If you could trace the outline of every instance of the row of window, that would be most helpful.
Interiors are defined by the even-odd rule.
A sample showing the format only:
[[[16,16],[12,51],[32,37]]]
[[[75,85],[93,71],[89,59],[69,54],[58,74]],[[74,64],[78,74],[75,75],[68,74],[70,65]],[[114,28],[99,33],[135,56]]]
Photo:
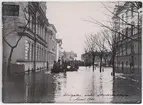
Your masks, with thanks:
[[[46,36],[48,35],[47,28],[43,25],[45,24],[41,22],[39,18],[38,17],[36,21],[36,15],[29,11],[29,17],[30,23],[29,21],[28,27],[31,31],[37,34],[43,39],[47,42],[48,41],[48,37]]]
[[[28,28],[30,28],[32,32],[34,32],[35,34],[36,30],[35,27],[36,29],[36,16],[30,12],[29,13],[29,21]]]
[[[128,27],[120,32],[119,32],[115,35],[115,39],[117,42],[123,40],[127,38],[128,40],[129,38],[129,37],[138,33],[138,29],[134,26],[130,27],[132,28],[128,28]]]
[[[47,60],[47,56],[48,52],[47,50],[41,47],[37,46],[36,49],[36,60],[39,61],[46,61]]]
[[[131,43],[125,43],[125,44],[120,46],[120,48],[118,49],[118,51],[117,51],[117,56],[129,55],[130,54],[133,53],[133,54],[138,54],[138,52],[140,52],[141,51],[141,49],[137,49],[140,48],[140,45],[138,45],[138,43],[137,42],[133,42],[132,44]],[[139,46],[139,47],[138,47]],[[139,51],[138,51],[139,50]]]
[[[116,63],[115,61],[116,66],[117,65],[126,65],[127,66],[132,62],[124,61],[126,62],[122,61],[120,61],[122,62],[118,61],[116,65]]]
[[[25,41],[25,58],[26,60],[30,60],[33,61],[34,59],[34,44],[29,42],[26,40]],[[47,59],[48,51],[43,47],[39,47],[41,46],[36,45],[36,60],[39,61],[47,61]]]
[[[41,39],[42,37],[47,43],[48,39],[48,32],[46,27],[41,23],[40,22],[39,20],[37,24],[37,30],[36,28],[37,32],[36,32],[40,37],[41,35]]]
[[[138,12],[137,14],[138,10],[137,12],[134,11],[136,11],[133,4],[132,6],[131,4],[131,7],[125,11],[122,15],[118,17],[118,25],[119,27],[117,28],[125,27],[129,21],[128,20],[133,18],[133,17],[138,15]],[[120,17],[120,18],[119,19],[119,17]],[[120,27],[120,25],[121,25],[121,26]]]

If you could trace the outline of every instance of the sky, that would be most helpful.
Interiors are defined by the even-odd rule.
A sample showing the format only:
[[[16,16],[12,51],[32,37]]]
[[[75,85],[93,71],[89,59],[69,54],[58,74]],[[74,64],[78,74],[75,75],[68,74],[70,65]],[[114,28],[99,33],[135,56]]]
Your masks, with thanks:
[[[72,51],[76,53],[78,57],[76,58],[80,60],[81,54],[85,53],[84,52],[84,48],[85,44],[84,45],[85,39],[85,35],[87,36],[91,34],[93,34],[99,32],[101,28],[98,26],[94,24],[84,21],[85,20],[91,20],[91,17],[101,22],[104,22],[111,18],[111,15],[103,6],[100,2],[95,1],[91,2],[87,2],[83,1],[85,2],[47,2],[47,12],[46,14],[50,24],[53,24],[56,28],[57,32],[56,36],[58,37],[56,38],[61,38],[63,43],[62,46],[64,51]],[[112,3],[102,2],[111,10],[112,10],[114,6],[114,3]],[[104,14],[109,14],[110,16],[106,15]]]

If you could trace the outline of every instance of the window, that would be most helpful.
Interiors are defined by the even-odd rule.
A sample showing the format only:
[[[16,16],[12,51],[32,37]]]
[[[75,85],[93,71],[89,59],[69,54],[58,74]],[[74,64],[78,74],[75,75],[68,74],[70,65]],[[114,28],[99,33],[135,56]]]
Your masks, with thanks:
[[[126,35],[128,38],[128,26],[126,29]]]
[[[42,27],[40,23],[40,35],[42,38]]]
[[[124,49],[124,45],[122,45],[122,54],[123,56]]]
[[[46,55],[47,57],[46,53],[46,50],[44,50],[44,61],[46,61]]]
[[[138,46],[139,42],[134,42],[134,50],[137,55],[138,53]]]
[[[31,13],[29,14],[30,24],[29,22],[30,27],[28,28],[32,29],[32,17]]]
[[[29,48],[28,42],[29,41],[25,40],[25,60],[29,59],[28,58],[28,48],[29,50],[28,46]]]
[[[120,31],[118,34],[119,40],[120,42]]]
[[[40,34],[40,22],[38,20],[38,29],[37,32],[39,36]]]
[[[45,41],[47,41],[47,35],[46,37],[47,31],[46,27],[45,30]]]
[[[7,4],[3,4],[2,9],[2,15],[5,16],[19,16],[19,5],[13,5]]]
[[[44,51],[42,47],[42,62],[44,58]]]
[[[32,43],[31,48],[31,60],[34,60],[34,45]]]
[[[43,38],[43,25],[41,25],[41,38]]]
[[[131,43],[128,43],[128,54],[131,54]]]
[[[133,12],[134,6],[132,4],[131,9],[131,15],[132,19],[134,15],[134,10]]]
[[[30,21],[30,12],[29,11],[28,16],[29,16],[27,22]],[[28,24],[28,28],[30,28],[30,22]]]
[[[39,52],[40,50],[39,56],[40,62],[42,59],[42,48],[40,46]]]
[[[135,25],[133,25],[132,29],[133,27],[133,35],[135,35],[136,31]]]
[[[31,60],[31,43],[29,41],[28,46],[29,44],[28,53],[28,60]]]
[[[133,26],[132,24],[131,29],[131,36],[132,36],[134,32],[133,31],[134,24]]]
[[[121,52],[122,50],[120,46],[119,51],[119,56],[121,56]]]
[[[39,51],[38,58],[39,61],[40,59],[40,46],[38,50]]]
[[[44,61],[46,61],[46,56],[47,58],[46,54],[46,50],[44,50]]]
[[[48,54],[49,54],[47,49],[47,57],[46,58],[48,62]]]
[[[126,12],[126,21],[128,24],[128,9]]]
[[[135,43],[131,42],[131,53],[134,54],[134,44]]]
[[[122,29],[122,31],[121,34],[122,32],[121,39],[122,41],[124,38],[124,31]]]
[[[118,23],[119,21],[118,26],[119,24],[119,30],[120,28],[120,17],[119,19]]]
[[[125,44],[125,50],[127,52],[125,52],[127,56],[128,52],[127,54],[128,47],[128,43]]]
[[[122,27],[124,24],[124,20],[125,22],[124,17],[124,13],[122,16]]]
[[[122,28],[124,28],[125,23],[123,22],[127,20],[124,19],[125,17],[123,13],[122,17],[122,21],[121,19],[122,23]]]
[[[122,61],[122,70],[124,66],[124,61]]]
[[[32,17],[32,31],[35,32],[35,24],[36,26],[35,21],[36,20],[33,14]]]
[[[41,48],[41,58],[42,56],[41,60],[43,61],[43,48]]]
[[[36,59],[38,62],[38,54],[39,52],[38,51],[39,47],[37,45],[36,52]]]
[[[128,61],[126,61],[126,66],[128,66]]]

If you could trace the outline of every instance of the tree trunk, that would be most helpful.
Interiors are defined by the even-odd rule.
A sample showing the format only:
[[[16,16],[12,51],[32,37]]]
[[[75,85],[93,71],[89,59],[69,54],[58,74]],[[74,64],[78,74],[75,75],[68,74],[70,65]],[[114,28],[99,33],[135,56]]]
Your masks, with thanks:
[[[113,76],[115,76],[115,62],[114,64],[115,60],[115,55],[113,55],[112,58],[112,66],[113,72]]]
[[[100,56],[100,73],[102,69],[102,56]]]
[[[107,61],[105,57],[104,59],[105,63],[105,68],[107,64]]]
[[[93,72],[94,70],[94,66],[95,58],[93,58],[93,63],[92,61],[93,67]]]
[[[10,75],[11,73],[11,60],[14,48],[11,47],[11,48],[8,60],[8,61],[7,74]]]

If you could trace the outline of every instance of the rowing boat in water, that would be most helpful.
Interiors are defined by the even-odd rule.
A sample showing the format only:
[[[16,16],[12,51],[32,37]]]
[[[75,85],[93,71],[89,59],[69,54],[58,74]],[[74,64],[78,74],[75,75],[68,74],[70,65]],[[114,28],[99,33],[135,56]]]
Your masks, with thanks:
[[[58,67],[51,69],[52,74],[53,73],[57,73],[69,71],[78,71],[78,68],[80,67],[76,66],[67,66],[66,68],[61,66],[60,67],[56,68]]]

